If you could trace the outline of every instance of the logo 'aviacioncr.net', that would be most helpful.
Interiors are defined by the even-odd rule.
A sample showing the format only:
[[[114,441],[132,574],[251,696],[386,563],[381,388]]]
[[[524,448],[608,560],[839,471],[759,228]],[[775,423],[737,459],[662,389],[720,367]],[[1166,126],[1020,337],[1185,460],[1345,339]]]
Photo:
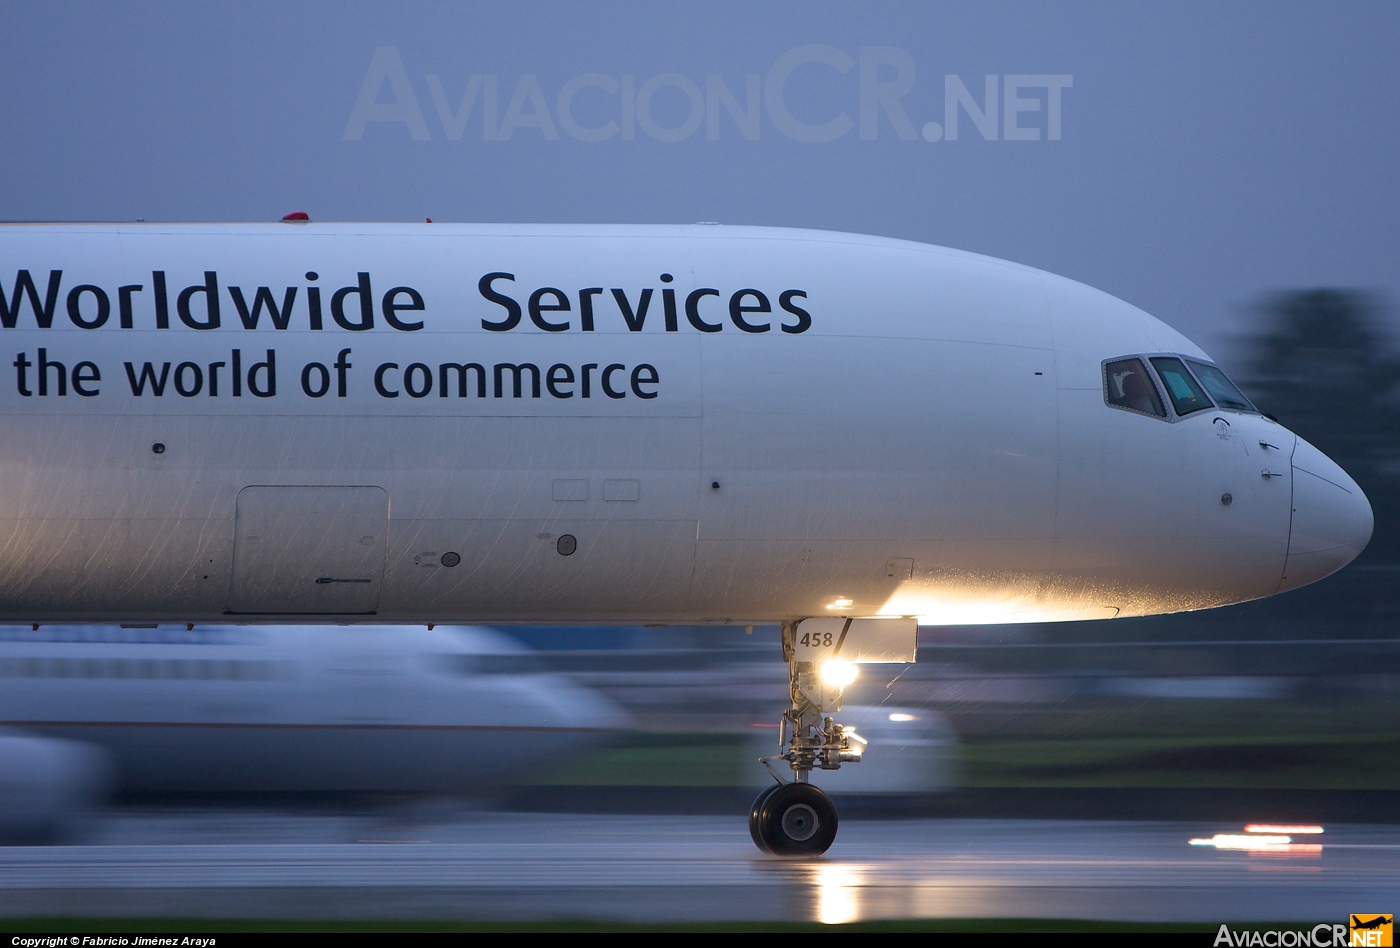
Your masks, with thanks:
[[[1354,913],[1349,916],[1349,946],[1367,946],[1367,948],[1389,948],[1393,943],[1393,914],[1369,913]]]

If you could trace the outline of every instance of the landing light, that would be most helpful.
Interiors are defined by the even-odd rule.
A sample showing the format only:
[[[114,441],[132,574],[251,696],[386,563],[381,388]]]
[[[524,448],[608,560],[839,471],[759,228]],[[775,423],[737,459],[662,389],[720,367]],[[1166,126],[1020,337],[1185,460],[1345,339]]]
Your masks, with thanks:
[[[858,668],[854,663],[836,659],[831,659],[821,665],[820,674],[823,683],[829,686],[845,687],[854,682],[858,675]]]
[[[853,605],[853,600],[848,598],[839,598],[826,608],[831,609],[846,608]]]

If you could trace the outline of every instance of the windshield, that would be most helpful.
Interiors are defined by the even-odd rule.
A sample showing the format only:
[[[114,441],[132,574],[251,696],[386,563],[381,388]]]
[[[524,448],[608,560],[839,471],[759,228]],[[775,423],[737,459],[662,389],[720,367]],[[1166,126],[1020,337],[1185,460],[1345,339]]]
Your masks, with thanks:
[[[1166,388],[1177,414],[1183,416],[1193,412],[1213,407],[1213,403],[1193,377],[1180,359],[1169,357],[1155,357],[1150,360],[1158,372]]]
[[[1193,360],[1188,360],[1190,367],[1217,405],[1223,408],[1253,412],[1258,411],[1252,404],[1226,376],[1220,369],[1215,366]]]
[[[1164,418],[1166,413],[1161,404],[1159,397],[1143,363],[1137,357],[1110,362],[1105,365],[1106,398],[1109,405]]]

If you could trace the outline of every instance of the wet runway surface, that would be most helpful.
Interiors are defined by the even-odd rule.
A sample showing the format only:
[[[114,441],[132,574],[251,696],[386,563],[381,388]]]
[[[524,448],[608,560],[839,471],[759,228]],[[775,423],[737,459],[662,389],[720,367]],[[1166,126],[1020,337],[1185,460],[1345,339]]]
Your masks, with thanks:
[[[0,915],[111,915],[294,918],[411,918],[681,920],[809,920],[835,922],[898,917],[1050,917],[1169,921],[1281,920],[1340,921],[1351,911],[1392,911],[1400,888],[1400,826],[1330,825],[1322,837],[1294,837],[1300,844],[1268,851],[1226,851],[1188,844],[1188,839],[1241,831],[1235,824],[1000,820],[846,820],[834,848],[822,859],[789,862],[757,853],[741,820],[709,816],[620,816],[429,811],[362,815],[269,814],[239,811],[123,812],[92,823],[74,845],[0,848]]]

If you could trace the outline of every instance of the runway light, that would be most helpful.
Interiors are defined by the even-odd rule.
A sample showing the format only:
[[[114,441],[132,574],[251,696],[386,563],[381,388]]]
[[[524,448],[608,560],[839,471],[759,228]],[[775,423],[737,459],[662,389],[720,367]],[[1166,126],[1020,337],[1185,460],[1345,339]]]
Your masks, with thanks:
[[[915,716],[905,713],[891,713],[888,717],[889,720],[893,722],[907,722],[916,720]]]
[[[1217,849],[1228,850],[1278,850],[1286,848],[1291,842],[1291,838],[1286,835],[1217,834],[1209,838],[1195,838],[1188,841],[1192,846],[1212,846]]]
[[[1245,826],[1245,832],[1253,834],[1315,835],[1324,833],[1324,828],[1319,825],[1288,825],[1266,824],[1250,824]]]
[[[837,659],[831,659],[822,664],[820,671],[821,680],[828,686],[846,687],[855,681],[858,675],[858,667],[853,663]]]

